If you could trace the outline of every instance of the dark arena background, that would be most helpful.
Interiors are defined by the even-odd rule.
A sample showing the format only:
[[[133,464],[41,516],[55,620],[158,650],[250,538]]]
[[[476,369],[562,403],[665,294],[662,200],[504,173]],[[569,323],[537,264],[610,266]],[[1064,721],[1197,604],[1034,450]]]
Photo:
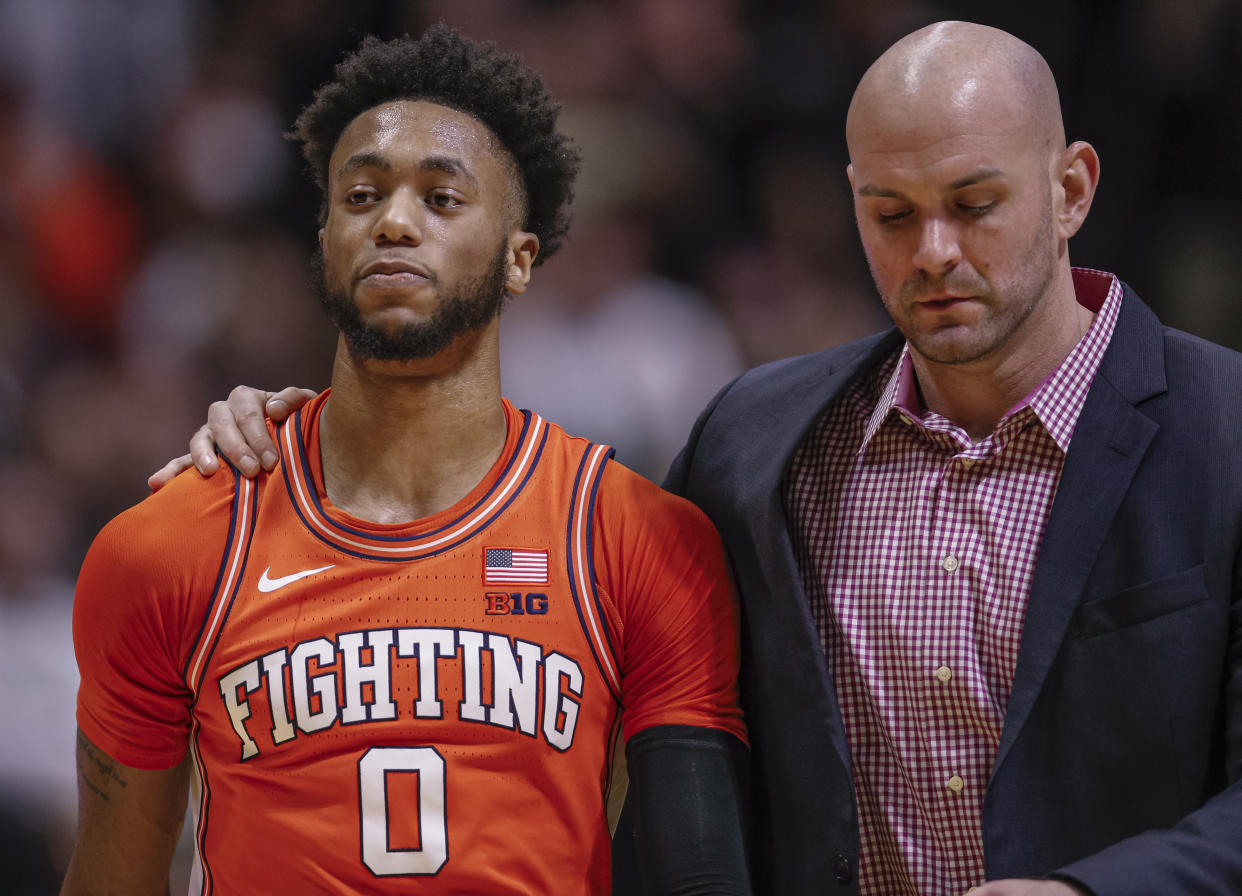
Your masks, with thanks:
[[[700,408],[721,384],[749,365],[838,343],[886,325],[856,238],[845,174],[844,115],[853,87],[866,66],[898,36],[937,19],[964,18],[1008,29],[1044,53],[1060,82],[1068,138],[1092,141],[1102,157],[1102,181],[1090,219],[1070,248],[1074,263],[1118,272],[1172,325],[1242,349],[1242,164],[1242,5],[1235,0],[1050,0],[1029,4],[902,2],[895,0],[687,0],[398,2],[313,0],[0,0],[0,719],[0,890],[19,896],[56,893],[72,840],[75,810],[74,697],[77,681],[69,628],[74,577],[89,540],[108,518],[146,494],[146,476],[184,448],[211,401],[235,384],[324,386],[334,339],[308,284],[308,257],[315,244],[317,202],[294,146],[281,138],[302,105],[360,35],[416,33],[438,19],[522,53],[564,102],[563,123],[585,156],[570,241],[504,314],[504,391],[570,429],[615,445],[620,459],[658,481]]]

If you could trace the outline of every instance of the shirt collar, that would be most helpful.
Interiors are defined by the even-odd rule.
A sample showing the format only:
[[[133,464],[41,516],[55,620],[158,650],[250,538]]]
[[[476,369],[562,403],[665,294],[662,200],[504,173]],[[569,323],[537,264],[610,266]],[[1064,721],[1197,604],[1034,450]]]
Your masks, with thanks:
[[[1029,406],[1062,452],[1067,450],[1088,390],[1111,338],[1123,294],[1120,282],[1112,273],[1076,267],[1072,272],[1077,302],[1095,313],[1093,321],[1080,340],[1062,362],[1037,386],[1003,415],[996,428],[1000,429],[1018,412]],[[909,345],[906,341],[867,422],[858,452],[861,457],[883,424],[893,415],[904,417],[910,423],[922,428],[924,411],[919,398]]]

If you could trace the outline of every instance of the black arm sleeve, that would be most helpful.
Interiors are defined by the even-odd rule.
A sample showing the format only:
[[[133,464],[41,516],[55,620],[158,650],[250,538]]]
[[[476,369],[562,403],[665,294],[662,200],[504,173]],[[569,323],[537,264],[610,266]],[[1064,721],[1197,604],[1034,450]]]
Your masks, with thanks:
[[[741,775],[747,760],[746,747],[732,735],[714,729],[669,725],[650,728],[629,739],[626,749],[630,780],[629,789],[613,843],[613,896],[638,896],[642,894],[668,894],[672,896],[727,896],[750,893],[745,847],[746,803]]]

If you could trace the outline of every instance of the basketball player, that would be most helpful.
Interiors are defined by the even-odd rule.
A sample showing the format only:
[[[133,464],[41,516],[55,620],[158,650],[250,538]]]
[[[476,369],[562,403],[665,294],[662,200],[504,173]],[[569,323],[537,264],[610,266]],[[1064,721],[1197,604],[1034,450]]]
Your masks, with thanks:
[[[364,40],[294,125],[324,196],[320,241],[325,308],[341,332],[329,390],[273,430],[280,462],[258,478],[184,476],[112,521],[96,539],[83,565],[75,602],[74,635],[82,681],[78,699],[81,824],[63,894],[166,894],[170,861],[189,792],[196,803],[194,894],[373,893],[603,894],[609,890],[609,835],[605,812],[614,742],[624,737],[639,818],[637,847],[649,892],[747,893],[732,756],[745,738],[734,682],[738,671],[736,609],[718,537],[700,512],[610,460],[609,448],[576,438],[500,397],[497,316],[506,295],[524,291],[535,265],[554,253],[564,233],[577,155],[555,128],[556,108],[534,74],[514,59],[438,25],[419,40]]]

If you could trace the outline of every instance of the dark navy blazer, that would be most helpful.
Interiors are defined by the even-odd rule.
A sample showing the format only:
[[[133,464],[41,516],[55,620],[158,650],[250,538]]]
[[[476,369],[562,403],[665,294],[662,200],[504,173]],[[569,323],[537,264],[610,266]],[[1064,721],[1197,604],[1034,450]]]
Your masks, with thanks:
[[[987,878],[1067,874],[1103,896],[1145,894],[1242,894],[1242,610],[1238,548],[1242,542],[1242,355],[1164,327],[1127,286],[1116,327],[1073,436],[1034,574],[1011,698],[982,813]],[[742,689],[752,748],[752,870],[757,894],[857,893],[858,829],[848,750],[836,696],[796,566],[779,486],[794,450],[843,386],[901,345],[894,331],[837,348],[763,366],[731,382],[703,412],[665,485],[704,508],[720,530],[737,576],[743,608]]]

